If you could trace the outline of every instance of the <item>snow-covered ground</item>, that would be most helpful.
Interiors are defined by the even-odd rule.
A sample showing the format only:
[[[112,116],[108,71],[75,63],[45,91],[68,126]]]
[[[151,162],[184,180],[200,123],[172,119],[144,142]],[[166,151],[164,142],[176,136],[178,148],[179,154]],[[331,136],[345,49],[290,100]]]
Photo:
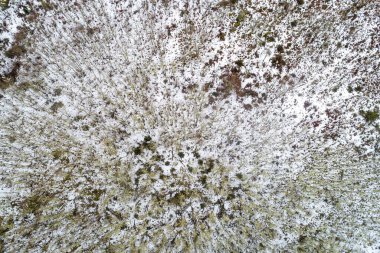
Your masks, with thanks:
[[[158,1],[80,0],[68,1],[13,1],[0,15],[4,23],[0,40],[8,39],[1,52],[0,119],[0,244],[5,252],[300,252],[380,252],[380,145],[379,108],[380,4],[375,1],[248,1],[239,0],[211,1]],[[8,53],[15,45],[22,46],[22,52],[15,55]],[[26,31],[26,38],[17,37],[20,31]]]

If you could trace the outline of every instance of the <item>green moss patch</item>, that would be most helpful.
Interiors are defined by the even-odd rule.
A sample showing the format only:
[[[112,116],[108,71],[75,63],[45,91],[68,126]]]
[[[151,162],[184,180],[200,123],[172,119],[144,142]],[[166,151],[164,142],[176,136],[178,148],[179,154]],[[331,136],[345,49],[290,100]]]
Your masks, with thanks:
[[[360,115],[363,116],[366,121],[370,123],[376,121],[379,117],[379,112],[376,110],[372,110],[374,111],[360,111]]]

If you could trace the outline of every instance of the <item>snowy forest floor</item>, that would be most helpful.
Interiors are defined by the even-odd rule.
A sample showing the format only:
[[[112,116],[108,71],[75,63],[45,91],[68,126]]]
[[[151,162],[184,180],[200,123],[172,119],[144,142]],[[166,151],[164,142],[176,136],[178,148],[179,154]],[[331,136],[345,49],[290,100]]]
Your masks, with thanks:
[[[380,3],[375,0],[277,0],[151,0],[119,1],[1,0],[0,25],[0,252],[380,252],[380,9]]]

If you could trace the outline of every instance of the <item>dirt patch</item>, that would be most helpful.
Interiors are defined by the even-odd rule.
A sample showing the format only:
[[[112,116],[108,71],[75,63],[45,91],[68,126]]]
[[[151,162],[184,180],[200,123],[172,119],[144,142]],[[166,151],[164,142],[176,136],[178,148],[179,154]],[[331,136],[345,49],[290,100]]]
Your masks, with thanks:
[[[3,75],[0,75],[0,89],[3,90],[7,89],[9,87],[15,83],[17,75],[18,75],[18,71],[21,65],[20,63],[16,62],[13,67],[11,71],[10,72]]]
[[[265,93],[260,94],[256,91],[254,89],[260,85],[258,84],[249,84],[242,88],[242,80],[243,76],[240,71],[240,68],[232,68],[224,73],[220,78],[222,82],[216,89],[215,91],[210,94],[209,99],[209,104],[213,103],[219,99],[224,99],[234,93],[236,94],[238,98],[242,98],[251,97],[254,103],[262,103],[266,100],[267,96]],[[244,104],[243,107],[248,110],[252,109],[252,104]],[[206,86],[206,91],[210,90],[210,85]]]

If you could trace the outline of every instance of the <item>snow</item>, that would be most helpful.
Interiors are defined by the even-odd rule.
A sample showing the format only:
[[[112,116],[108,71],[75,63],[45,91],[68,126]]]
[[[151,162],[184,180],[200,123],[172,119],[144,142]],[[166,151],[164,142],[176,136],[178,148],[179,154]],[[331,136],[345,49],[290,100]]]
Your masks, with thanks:
[[[368,122],[360,111],[379,111],[379,48],[375,45],[380,7],[376,2],[366,3],[361,8],[349,1],[337,1],[323,5],[310,0],[300,7],[296,1],[287,4],[268,1],[243,1],[225,6],[219,1],[99,1],[93,3],[80,0],[68,3],[53,0],[54,8],[46,12],[39,8],[39,19],[29,24],[34,31],[29,37],[31,45],[26,54],[15,59],[22,64],[15,85],[0,91],[0,126],[2,180],[11,184],[1,187],[0,197],[6,202],[0,213],[5,223],[14,219],[14,224],[4,236],[5,252],[108,251],[176,252],[273,251],[352,251],[375,252],[378,248],[380,225],[374,218],[378,212],[379,118]],[[23,19],[7,18],[13,23],[10,31],[0,35],[12,37],[16,32],[12,27]],[[38,83],[37,88],[20,89],[22,82]],[[12,61],[7,59],[1,74],[9,71]],[[3,12],[15,16],[15,6]],[[31,225],[34,229],[25,236],[23,232]]]

